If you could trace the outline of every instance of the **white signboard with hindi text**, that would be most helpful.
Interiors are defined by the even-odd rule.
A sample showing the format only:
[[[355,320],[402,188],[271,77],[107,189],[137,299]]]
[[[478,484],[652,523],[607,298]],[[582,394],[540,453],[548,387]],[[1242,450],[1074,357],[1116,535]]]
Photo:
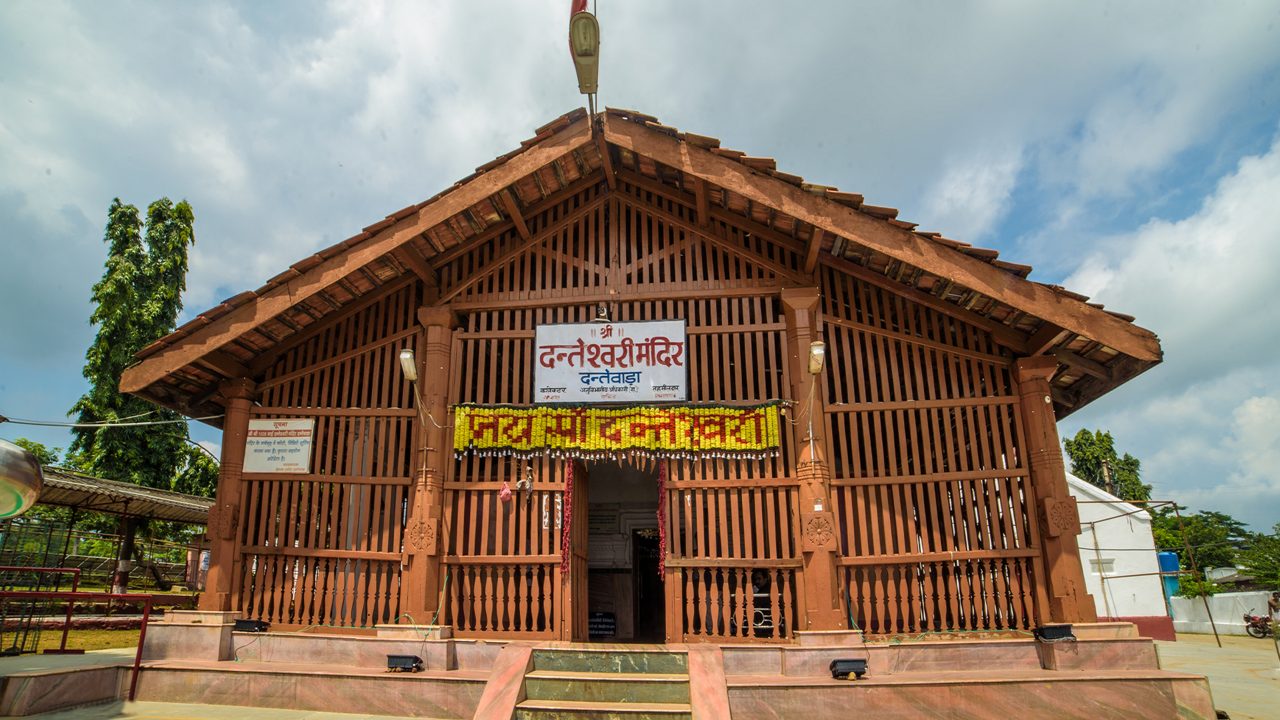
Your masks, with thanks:
[[[535,368],[535,403],[612,403],[684,401],[688,399],[688,376],[686,330],[684,320],[643,322],[540,325],[536,329]]]
[[[302,474],[309,473],[314,425],[314,419],[250,419],[243,469],[244,473],[289,473]]]

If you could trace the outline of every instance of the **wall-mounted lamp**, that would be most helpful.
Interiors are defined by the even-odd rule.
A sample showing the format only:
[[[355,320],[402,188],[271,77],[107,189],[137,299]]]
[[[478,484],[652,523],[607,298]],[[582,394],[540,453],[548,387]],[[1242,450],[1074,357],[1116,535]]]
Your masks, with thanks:
[[[809,373],[816,375],[821,373],[825,364],[825,343],[820,340],[812,341],[809,347],[808,368]]]
[[[417,368],[414,353],[412,349],[406,348],[400,351],[399,355],[399,359],[403,374],[408,381],[412,383],[416,383],[417,377]]]

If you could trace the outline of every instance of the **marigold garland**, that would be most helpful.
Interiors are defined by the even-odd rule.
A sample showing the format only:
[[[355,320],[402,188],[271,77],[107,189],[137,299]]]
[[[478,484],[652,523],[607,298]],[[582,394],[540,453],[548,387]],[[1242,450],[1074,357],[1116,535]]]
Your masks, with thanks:
[[[712,405],[600,407],[535,406],[531,407],[459,405],[455,408],[454,452],[460,457],[464,455],[531,457],[545,455],[560,458],[604,459],[631,456],[665,459],[688,459],[705,456],[732,459],[756,459],[776,455],[781,438],[778,401],[747,407]]]

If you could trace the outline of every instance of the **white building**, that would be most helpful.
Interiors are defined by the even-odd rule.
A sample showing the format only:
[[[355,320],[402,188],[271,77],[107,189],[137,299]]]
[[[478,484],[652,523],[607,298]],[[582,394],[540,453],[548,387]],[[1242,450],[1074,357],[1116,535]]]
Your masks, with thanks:
[[[1077,499],[1082,529],[1077,539],[1088,592],[1094,597],[1099,619],[1134,622],[1143,636],[1173,640],[1174,631],[1162,587],[1149,513],[1114,496],[1069,473],[1067,477],[1070,493]]]

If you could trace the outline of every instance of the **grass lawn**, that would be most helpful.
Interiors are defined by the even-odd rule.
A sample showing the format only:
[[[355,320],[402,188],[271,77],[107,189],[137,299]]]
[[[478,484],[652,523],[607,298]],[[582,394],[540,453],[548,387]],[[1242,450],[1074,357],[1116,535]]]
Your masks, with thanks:
[[[138,629],[121,630],[73,629],[68,636],[67,647],[73,649],[95,650],[115,648],[136,648],[140,632]],[[58,649],[61,639],[61,630],[41,630],[38,647],[42,653],[45,648]]]

